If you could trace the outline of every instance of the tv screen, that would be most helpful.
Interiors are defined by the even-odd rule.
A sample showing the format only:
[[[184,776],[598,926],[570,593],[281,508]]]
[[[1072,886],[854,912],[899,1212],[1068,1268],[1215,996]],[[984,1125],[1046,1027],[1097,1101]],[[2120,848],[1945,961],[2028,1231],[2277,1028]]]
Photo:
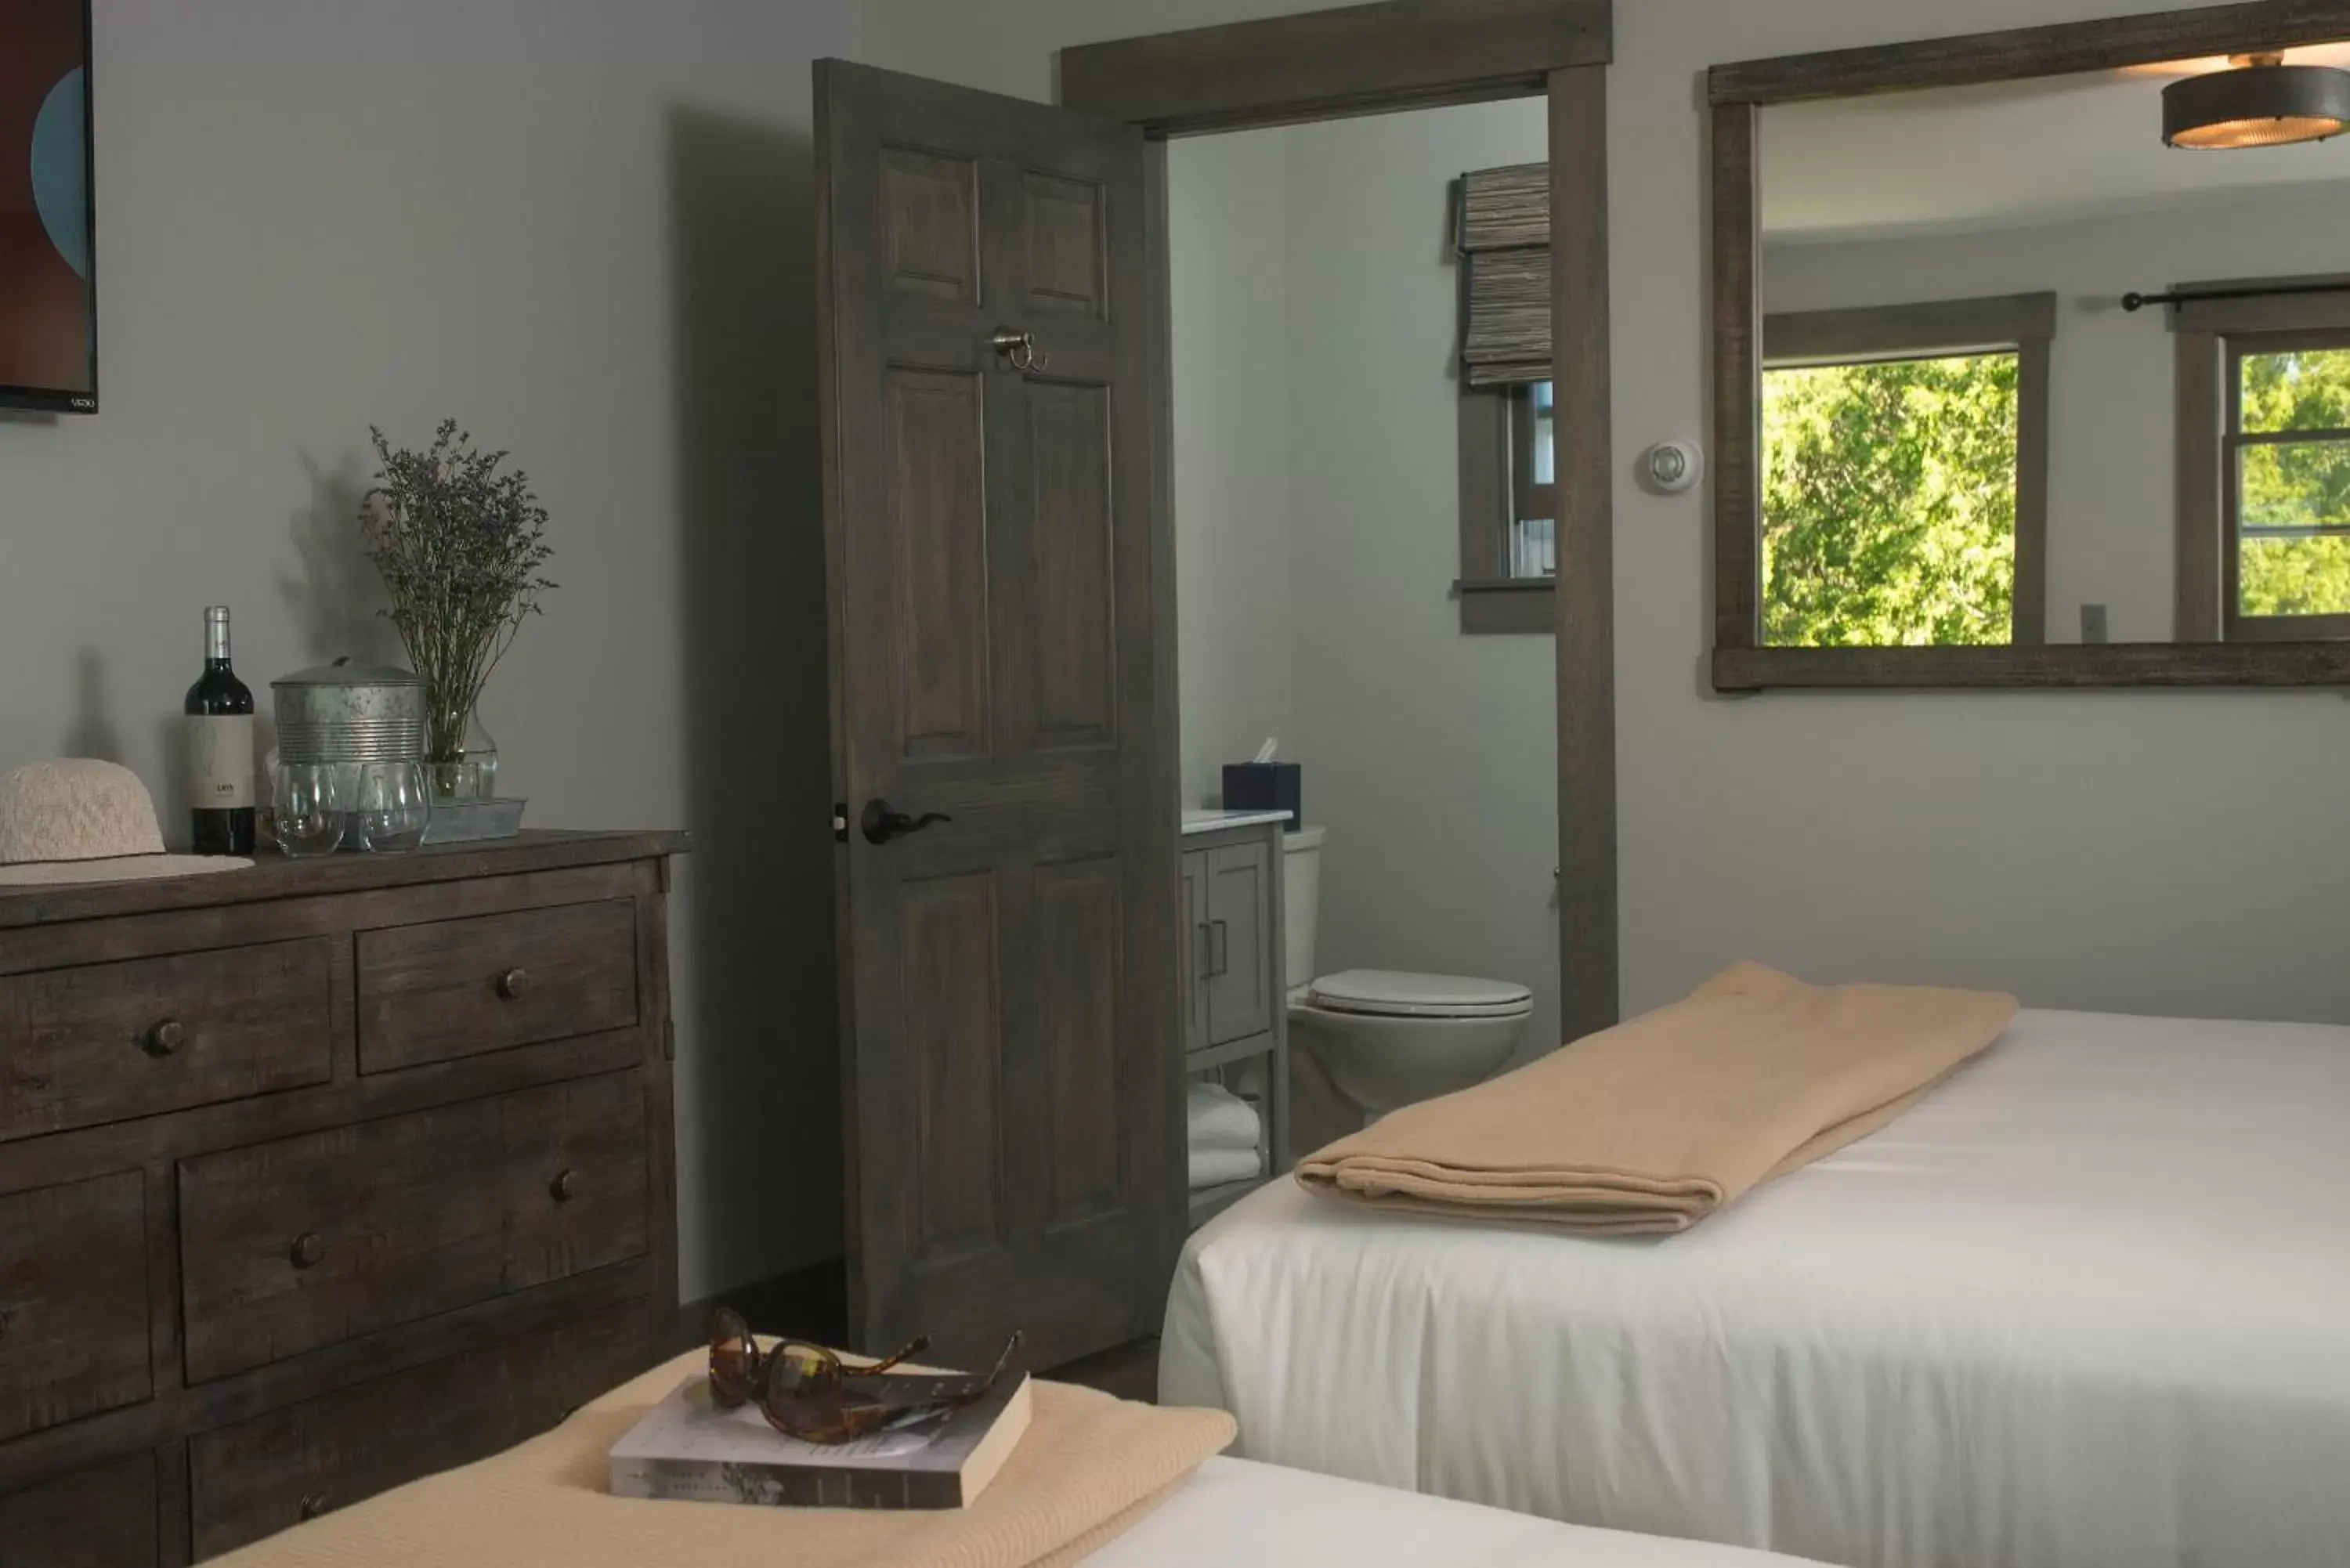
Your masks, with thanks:
[[[0,406],[94,412],[98,395],[93,256],[94,231],[90,167],[89,0],[0,0]]]

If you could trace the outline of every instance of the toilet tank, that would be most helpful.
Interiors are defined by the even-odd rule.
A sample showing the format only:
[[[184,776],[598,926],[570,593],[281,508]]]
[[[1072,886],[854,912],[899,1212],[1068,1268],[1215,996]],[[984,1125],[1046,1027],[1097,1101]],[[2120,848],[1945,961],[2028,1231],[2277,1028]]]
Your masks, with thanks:
[[[1320,860],[1326,832],[1321,826],[1307,826],[1284,835],[1284,902],[1285,990],[1294,991],[1316,978],[1315,946],[1318,926]]]

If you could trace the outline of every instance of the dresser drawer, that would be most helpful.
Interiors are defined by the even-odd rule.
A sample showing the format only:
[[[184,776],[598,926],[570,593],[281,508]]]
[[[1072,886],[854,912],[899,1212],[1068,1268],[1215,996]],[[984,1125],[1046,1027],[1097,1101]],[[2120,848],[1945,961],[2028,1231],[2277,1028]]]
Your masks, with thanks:
[[[536,1334],[366,1383],[192,1438],[188,1455],[195,1556],[211,1557],[368,1496],[506,1449],[556,1424],[572,1409],[645,1368],[651,1359],[646,1304],[636,1303],[591,1314]]]
[[[186,1367],[191,1382],[215,1378],[311,1349],[643,1255],[649,1247],[648,1115],[640,1073],[630,1070],[185,1160],[178,1166]]]
[[[313,939],[76,967],[0,978],[0,1140],[28,1137],[327,1082],[330,1075],[331,1023],[330,943]]]
[[[130,1172],[0,1197],[0,1440],[146,1399],[151,1396],[143,1179],[139,1172]]]
[[[152,1568],[161,1561],[156,1462],[151,1454],[140,1453],[0,1498],[0,1568]]]
[[[379,1072],[633,1025],[639,1021],[634,901],[611,899],[365,931],[358,934],[359,1049],[361,1072]]]

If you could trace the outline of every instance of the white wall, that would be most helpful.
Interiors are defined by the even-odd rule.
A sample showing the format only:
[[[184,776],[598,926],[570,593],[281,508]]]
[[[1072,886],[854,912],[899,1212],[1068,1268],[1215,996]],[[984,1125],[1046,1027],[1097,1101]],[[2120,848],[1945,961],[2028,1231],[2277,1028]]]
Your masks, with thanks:
[[[1285,761],[1303,754],[1292,717],[1290,468],[1285,181],[1278,132],[1188,140],[1170,149],[1169,195],[1176,470],[1180,749],[1184,804],[1197,805],[1221,801],[1222,763],[1249,759],[1267,736],[1280,740]]]
[[[2051,290],[2060,297],[2050,374],[2050,505],[2046,635],[2051,642],[2078,642],[2083,603],[2106,604],[2111,641],[2168,641],[2175,620],[2175,477],[2169,463],[2147,458],[2170,451],[2175,423],[2173,338],[2162,310],[2123,311],[2119,296],[2131,289],[2152,292],[2176,283],[2251,275],[2350,271],[2350,225],[2341,214],[2342,189],[2303,187],[2211,192],[2177,199],[2168,210],[1939,234],[1765,245],[1765,310],[1811,310]]]
[[[1979,0],[1961,15],[1936,0],[1629,0],[1617,6],[1610,101],[1622,956],[1626,1005],[1653,1006],[1741,954],[1829,980],[1864,976],[2012,986],[2040,1004],[2350,1020],[2350,965],[2340,961],[2350,839],[2333,786],[2350,773],[2350,708],[2323,692],[1790,694],[1721,701],[1708,692],[1707,496],[1650,497],[1630,477],[1636,453],[1660,437],[1704,433],[1708,402],[1701,72],[1720,61],[2160,8],[2115,0]],[[882,64],[1035,99],[1052,97],[1052,51],[1070,44],[1309,7],[1263,0],[870,0],[868,47]],[[1528,693],[1520,729],[1551,722]],[[1548,755],[1507,764],[1548,774]]]
[[[348,528],[371,421],[414,443],[446,412],[517,456],[553,514],[555,592],[494,680],[484,706],[536,826],[692,827],[703,850],[681,865],[672,906],[683,1288],[689,1298],[838,1251],[838,1152],[828,1116],[785,1116],[806,1097],[828,1107],[835,1080],[820,531],[815,446],[808,61],[856,47],[854,1],[410,0],[374,6],[287,0],[104,0],[95,16],[101,415],[0,421],[0,766],[71,752],[117,756],[156,786],[167,823],[185,837],[172,758],[180,700],[199,664],[201,607],[233,607],[238,667],[266,704],[266,680],[337,653],[391,652]]]
[[[1399,968],[1514,979],[1537,992],[1526,1049],[1555,1046],[1558,1032],[1552,645],[1546,637],[1464,637],[1450,587],[1458,575],[1457,276],[1448,242],[1449,185],[1465,170],[1540,159],[1545,143],[1543,109],[1530,101],[1462,107],[1185,140],[1170,150],[1176,368],[1177,519],[1188,800],[1216,793],[1215,763],[1245,756],[1262,733],[1280,733],[1284,756],[1303,763],[1309,819],[1328,828],[1316,968]],[[1275,693],[1288,701],[1287,722],[1234,729],[1232,715],[1270,713]],[[1196,777],[1191,765],[1199,735],[1219,738]]]

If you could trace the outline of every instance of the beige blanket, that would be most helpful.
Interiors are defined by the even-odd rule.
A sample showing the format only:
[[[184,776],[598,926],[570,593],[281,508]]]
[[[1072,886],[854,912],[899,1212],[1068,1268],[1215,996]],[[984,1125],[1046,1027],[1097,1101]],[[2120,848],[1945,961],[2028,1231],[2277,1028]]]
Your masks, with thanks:
[[[398,1489],[213,1561],[220,1568],[510,1568],[540,1563],[576,1568],[1013,1568],[1075,1563],[1132,1524],[1234,1436],[1233,1418],[1221,1411],[1151,1408],[1072,1386],[1037,1382],[1031,1428],[998,1478],[968,1510],[933,1512],[874,1512],[616,1499],[606,1494],[608,1449],[650,1407],[706,1365],[706,1352],[693,1351],[587,1405],[555,1430],[492,1459]]]
[[[1737,964],[1679,1002],[1585,1039],[1496,1081],[1399,1110],[1299,1162],[1296,1177],[1307,1189],[1401,1211],[1544,1225],[1589,1234],[1679,1232],[1761,1181],[1808,1163],[1892,1120],[1950,1072],[1992,1043],[2014,1015],[2018,1002],[2007,994],[1884,985],[1812,986],[1755,963]]]

